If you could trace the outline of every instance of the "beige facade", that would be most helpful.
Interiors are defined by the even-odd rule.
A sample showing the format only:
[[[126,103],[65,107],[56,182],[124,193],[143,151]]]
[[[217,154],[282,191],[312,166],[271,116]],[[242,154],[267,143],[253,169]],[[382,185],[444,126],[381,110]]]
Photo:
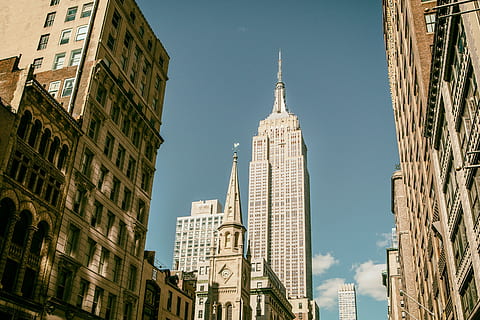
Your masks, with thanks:
[[[271,114],[264,120],[260,121],[257,135],[253,137],[252,146],[252,159],[250,163],[249,182],[248,234],[253,258],[266,260],[286,287],[289,300],[298,319],[312,319],[313,313],[311,307],[312,295],[311,240],[309,178],[306,156],[307,151],[300,126],[298,117],[288,111],[285,98],[285,86],[282,80],[281,59],[279,59],[278,80],[275,89],[274,105]]]
[[[253,312],[252,320],[268,320],[272,319],[281,320],[292,320],[296,317],[292,311],[292,307],[287,299],[286,289],[274,272],[264,259],[252,259],[251,263],[252,269],[251,273],[250,298],[250,305]]]
[[[338,290],[338,295],[339,317],[340,320],[357,320],[357,315],[356,294],[355,287],[353,283],[348,283],[340,286]]]
[[[18,69],[18,57],[0,60],[0,181],[0,318],[5,320],[16,319],[38,319],[43,317],[49,309],[49,305],[47,293],[50,273],[55,266],[54,262],[55,250],[62,219],[66,195],[65,188],[72,175],[74,153],[81,133],[79,125],[48,93],[35,79],[31,69]]]
[[[478,7],[475,1],[465,1],[458,4],[448,1],[384,1],[384,23],[391,92],[398,137],[401,171],[394,174],[394,196],[399,191],[404,194],[401,207],[396,215],[401,275],[404,295],[405,309],[418,319],[475,319],[479,317],[478,291],[480,259],[477,247],[478,200],[479,194],[477,185],[478,143],[478,108],[479,96],[476,77],[479,73],[478,54],[480,29],[479,24]]]
[[[0,56],[21,54],[20,67],[33,63],[36,78],[77,122],[85,134],[80,137],[73,161],[74,168],[71,179],[66,180],[62,188],[66,195],[61,224],[47,296],[49,301],[48,318],[71,318],[134,319],[139,301],[140,276],[143,260],[143,255],[156,153],[163,140],[159,133],[169,58],[161,43],[156,37],[135,2],[131,0],[90,1],[86,0],[54,0],[33,2],[25,0],[5,3],[0,14],[2,39],[13,45],[0,47]],[[26,14],[18,15],[11,12],[21,12]]]
[[[154,266],[154,260],[155,252],[150,251],[146,251],[141,277],[139,307],[135,319],[152,320],[162,320],[166,319],[175,320],[190,320],[193,316],[193,301],[194,293],[191,291],[185,291],[179,283],[179,276],[167,269],[159,269]]]

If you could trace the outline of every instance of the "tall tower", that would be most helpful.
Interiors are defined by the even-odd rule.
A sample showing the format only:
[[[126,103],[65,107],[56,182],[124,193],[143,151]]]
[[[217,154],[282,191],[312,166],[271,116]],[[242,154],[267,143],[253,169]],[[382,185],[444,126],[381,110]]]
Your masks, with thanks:
[[[356,296],[354,284],[350,283],[351,284],[345,284],[340,287],[338,291],[339,318],[341,320],[357,320]]]
[[[248,235],[252,250],[252,258],[264,258],[271,266],[285,286],[289,300],[293,307],[293,311],[299,319],[307,319],[312,298],[310,208],[309,185],[309,178],[306,155],[307,149],[304,143],[298,117],[287,110],[285,95],[285,86],[282,80],[282,61],[279,53],[277,82],[275,88],[273,109],[270,115],[264,120],[260,121],[257,136],[253,137],[252,148],[252,160],[250,164],[249,181],[249,206]]]
[[[234,152],[234,157],[229,185],[225,203],[225,209],[223,221],[218,229],[219,239],[214,255],[210,259],[207,305],[205,308],[205,318],[213,320],[220,319],[236,320],[251,319],[250,296],[250,276],[251,268],[249,259],[244,257],[244,237],[246,229],[243,225],[240,202],[240,194],[238,181],[237,164],[237,156]]]

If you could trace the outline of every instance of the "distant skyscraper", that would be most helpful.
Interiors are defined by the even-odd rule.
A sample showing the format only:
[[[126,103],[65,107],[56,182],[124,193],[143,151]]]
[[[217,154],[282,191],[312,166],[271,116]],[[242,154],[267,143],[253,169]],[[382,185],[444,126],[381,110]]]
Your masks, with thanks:
[[[197,270],[198,263],[206,260],[210,253],[210,247],[215,244],[214,240],[217,233],[217,229],[221,225],[223,216],[222,210],[222,206],[218,200],[208,200],[192,202],[191,211],[191,216],[181,217],[177,217],[176,233],[173,264],[172,268],[176,270],[189,271]]]
[[[357,320],[356,301],[356,296],[354,284],[344,284],[339,288],[338,293],[339,317],[340,320]]]
[[[285,95],[285,86],[282,80],[281,57],[279,57],[278,79],[275,89],[275,95],[273,109],[270,115],[260,122],[257,136],[253,137],[252,150],[252,160],[250,164],[249,183],[249,207],[248,234],[253,258],[262,258],[266,260],[286,287],[289,300],[297,317],[307,319],[307,314],[314,314],[310,306],[312,305],[311,244],[309,183],[306,154],[307,149],[304,143],[298,117],[287,110]]]

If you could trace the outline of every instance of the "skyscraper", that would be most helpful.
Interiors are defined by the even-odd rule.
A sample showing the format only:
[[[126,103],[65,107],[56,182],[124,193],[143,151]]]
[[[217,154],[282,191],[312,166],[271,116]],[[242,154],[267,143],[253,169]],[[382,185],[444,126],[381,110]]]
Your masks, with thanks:
[[[345,284],[340,287],[338,291],[339,318],[341,320],[357,320],[356,300],[356,296],[354,284],[350,283],[351,284]]]
[[[189,271],[198,270],[198,263],[207,260],[210,255],[210,247],[215,245],[215,241],[218,227],[221,225],[223,216],[222,210],[222,206],[218,200],[206,200],[200,201],[192,202],[191,209],[191,216],[181,217],[177,218],[176,232],[173,263],[174,270]]]
[[[299,319],[307,319],[308,314],[312,315],[311,304],[312,295],[311,254],[310,207],[309,190],[309,178],[306,155],[307,149],[305,145],[297,116],[287,110],[285,95],[285,86],[282,80],[282,61],[279,55],[277,82],[274,93],[274,103],[272,113],[264,120],[260,121],[257,136],[253,137],[252,148],[252,160],[250,164],[249,183],[248,237],[250,242],[252,257],[265,259],[286,287],[289,300],[293,307],[293,311]]]

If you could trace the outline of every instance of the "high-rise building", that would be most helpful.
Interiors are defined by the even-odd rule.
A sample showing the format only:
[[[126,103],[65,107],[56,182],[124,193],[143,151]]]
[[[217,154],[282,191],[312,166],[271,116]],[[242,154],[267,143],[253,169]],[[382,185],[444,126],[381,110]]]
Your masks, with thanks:
[[[222,207],[218,199],[192,202],[191,209],[191,216],[181,217],[177,218],[175,243],[172,269],[188,272],[198,270],[199,263],[207,260],[210,255],[210,248],[215,245],[217,237],[217,228],[221,225],[223,216]]]
[[[53,317],[72,317],[79,318],[98,317],[106,319],[134,319],[138,305],[142,264],[156,153],[163,140],[159,134],[169,57],[135,2],[131,0],[90,1],[86,0],[60,0],[38,1],[19,0],[2,4],[0,36],[8,45],[0,47],[0,58],[21,54],[19,69],[33,64],[35,78],[79,125],[82,133],[75,148],[67,150],[73,164],[72,178],[62,182],[61,189],[65,194],[58,233],[54,237],[57,241],[53,259],[55,265],[47,277],[49,284],[40,294],[48,298],[46,312]],[[60,130],[53,132],[45,123],[40,129],[43,138],[47,128],[52,132],[47,144],[50,149],[57,148],[65,134]],[[14,18],[11,12],[22,12]]]
[[[297,116],[287,110],[285,95],[285,86],[282,79],[281,57],[279,57],[278,76],[274,94],[274,103],[272,113],[264,120],[260,121],[257,136],[253,137],[249,177],[248,237],[251,247],[252,257],[266,260],[285,286],[289,300],[297,317],[305,319],[314,315],[312,299],[311,242],[309,179],[306,156],[307,150],[305,145]]]
[[[391,296],[401,300],[402,310],[409,317],[427,319],[474,319],[479,317],[479,297],[477,289],[480,282],[480,256],[477,249],[479,244],[478,235],[480,174],[478,174],[479,108],[480,95],[478,90],[477,79],[480,69],[478,56],[480,28],[478,3],[474,1],[434,1],[384,0],[383,4],[384,10],[384,25],[390,83],[400,159],[400,170],[392,177],[396,227],[398,238],[399,275],[402,280],[399,284],[400,298],[395,291]]]
[[[338,290],[338,295],[339,317],[340,320],[357,320],[357,316],[356,295],[355,288],[354,284],[350,283],[351,284],[343,284]]]

